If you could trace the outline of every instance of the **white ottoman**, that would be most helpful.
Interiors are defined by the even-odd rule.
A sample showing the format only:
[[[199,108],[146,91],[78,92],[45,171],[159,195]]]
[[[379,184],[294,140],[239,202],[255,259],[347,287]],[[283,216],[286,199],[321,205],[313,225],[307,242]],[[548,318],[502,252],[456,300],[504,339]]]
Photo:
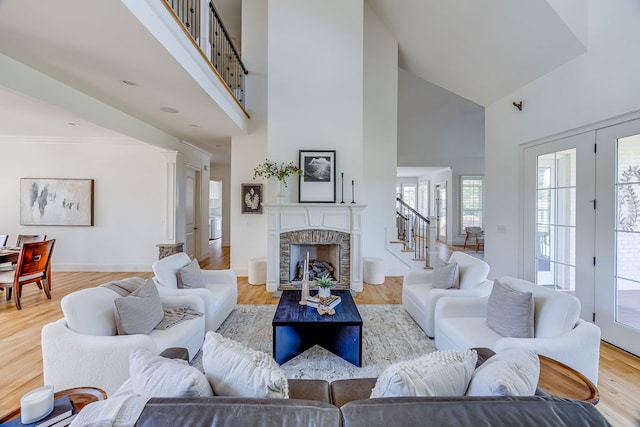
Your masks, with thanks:
[[[371,284],[383,284],[385,280],[384,260],[382,258],[372,257],[363,257],[364,282]]]
[[[266,284],[266,258],[254,258],[249,260],[248,277],[248,283],[251,285],[261,285]]]

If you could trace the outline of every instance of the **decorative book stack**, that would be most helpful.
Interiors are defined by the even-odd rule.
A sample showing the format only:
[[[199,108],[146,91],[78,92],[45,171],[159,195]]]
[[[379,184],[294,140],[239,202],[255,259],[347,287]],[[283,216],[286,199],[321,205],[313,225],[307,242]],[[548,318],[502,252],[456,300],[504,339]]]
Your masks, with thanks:
[[[19,416],[0,425],[0,427],[57,427],[68,426],[77,415],[77,411],[73,403],[69,397],[65,396],[55,400],[53,411],[45,417],[35,422],[25,424],[21,422],[21,417]]]
[[[331,295],[327,298],[320,298],[316,295],[307,299],[307,306],[314,308],[316,308],[319,306],[331,308],[334,308],[341,303],[341,297],[335,295]]]

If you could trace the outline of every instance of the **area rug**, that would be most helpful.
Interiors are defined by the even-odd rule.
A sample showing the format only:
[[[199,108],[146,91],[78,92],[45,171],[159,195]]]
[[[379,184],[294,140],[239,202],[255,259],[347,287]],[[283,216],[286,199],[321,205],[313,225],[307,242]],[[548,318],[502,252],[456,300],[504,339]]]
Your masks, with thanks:
[[[323,379],[330,382],[339,379],[377,377],[386,367],[395,362],[415,358],[436,350],[432,342],[400,305],[357,305],[363,321],[362,367],[357,367],[317,345],[280,366],[289,379]],[[238,305],[216,332],[257,350],[272,354],[272,321],[277,305]],[[193,364],[197,366],[200,361],[195,360]]]

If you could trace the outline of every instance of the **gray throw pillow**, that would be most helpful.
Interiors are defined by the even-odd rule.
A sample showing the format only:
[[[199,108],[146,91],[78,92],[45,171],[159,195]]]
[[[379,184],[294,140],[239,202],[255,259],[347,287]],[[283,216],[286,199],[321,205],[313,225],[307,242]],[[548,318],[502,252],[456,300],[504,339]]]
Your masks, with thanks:
[[[459,268],[457,262],[447,263],[439,259],[434,268],[432,275],[432,284],[433,288],[446,289],[452,288],[455,289],[459,289],[460,285],[459,280]]]
[[[493,330],[504,337],[526,338],[530,338],[534,337],[534,318],[535,304],[532,292],[522,292],[514,290],[506,285],[495,279],[491,293],[488,299],[486,319],[486,325]]]
[[[126,297],[117,298],[114,300],[115,308],[115,316],[117,332],[119,335],[140,334],[148,334],[161,322],[164,316],[164,312],[159,294],[152,280],[148,279],[136,290]]]
[[[185,266],[180,268],[177,273],[177,278],[178,288],[204,288],[204,282],[202,278],[202,273],[198,261],[194,258],[190,263]]]

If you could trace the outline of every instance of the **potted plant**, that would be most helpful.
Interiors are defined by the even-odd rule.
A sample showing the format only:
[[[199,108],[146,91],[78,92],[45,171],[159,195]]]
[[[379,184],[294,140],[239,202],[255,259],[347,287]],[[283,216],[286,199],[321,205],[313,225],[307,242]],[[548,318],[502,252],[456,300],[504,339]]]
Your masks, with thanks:
[[[303,171],[295,165],[293,161],[286,163],[283,162],[279,164],[266,159],[265,161],[254,168],[254,172],[253,179],[260,177],[268,179],[273,177],[277,178],[279,186],[278,189],[278,198],[282,203],[284,200],[284,190],[287,186],[286,178],[291,175],[295,174],[302,175]]]
[[[319,289],[318,298],[330,298],[330,290],[335,284],[328,275],[326,275],[315,279],[315,283]]]

